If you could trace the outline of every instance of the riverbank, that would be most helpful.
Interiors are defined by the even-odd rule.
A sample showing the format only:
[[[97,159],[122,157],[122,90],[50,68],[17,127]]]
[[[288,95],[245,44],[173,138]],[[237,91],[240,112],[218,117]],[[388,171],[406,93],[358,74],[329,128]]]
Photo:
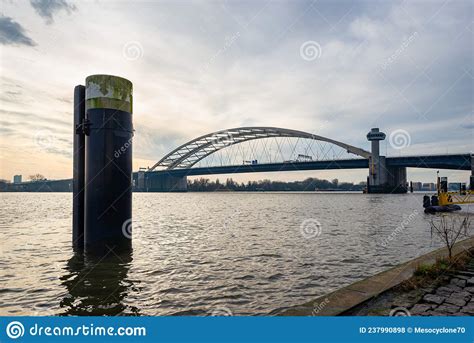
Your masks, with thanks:
[[[412,293],[402,290],[408,281],[413,279],[420,266],[433,265],[438,261],[447,257],[448,253],[447,248],[441,248],[363,280],[357,282],[299,306],[292,307],[273,314],[285,316],[326,316],[349,315],[389,315],[394,308],[400,307],[407,310],[423,300],[425,295],[437,292],[442,285],[437,284],[451,281],[451,279],[439,278],[436,283],[419,285],[419,290]],[[474,249],[474,236],[457,243],[453,248],[453,255],[458,256]],[[452,294],[445,291],[445,299],[437,299],[438,305],[442,305]],[[467,280],[461,289],[453,287],[452,291],[463,292],[463,288],[474,282],[473,277],[468,285]],[[465,296],[468,302],[473,298],[464,293],[460,293],[457,297]],[[435,309],[431,306],[424,308],[428,311]],[[413,312],[418,313],[420,305]],[[441,308],[439,312],[443,312],[445,308]],[[465,282],[459,281],[458,286]],[[397,299],[396,295],[402,295]],[[392,296],[388,293],[392,291]]]
[[[439,260],[433,266],[423,265],[418,267],[413,277],[377,297],[359,305],[342,314],[352,316],[383,316],[387,315],[394,316],[469,316],[474,315],[474,248],[469,251],[463,252],[454,257],[452,261],[444,260]]]

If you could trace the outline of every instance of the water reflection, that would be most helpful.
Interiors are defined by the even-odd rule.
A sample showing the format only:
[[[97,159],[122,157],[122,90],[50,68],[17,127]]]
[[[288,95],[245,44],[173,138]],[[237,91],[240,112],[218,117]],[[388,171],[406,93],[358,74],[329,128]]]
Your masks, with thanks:
[[[140,315],[138,308],[125,303],[127,296],[130,291],[134,290],[134,285],[127,277],[127,275],[133,259],[131,252],[117,255],[112,252],[102,258],[80,254],[76,254],[68,261],[66,269],[66,274],[61,277],[61,283],[67,289],[68,293],[60,302],[60,306],[62,310],[61,315],[72,315],[76,316],[81,315],[98,316],[105,315],[109,316],[124,315]]]

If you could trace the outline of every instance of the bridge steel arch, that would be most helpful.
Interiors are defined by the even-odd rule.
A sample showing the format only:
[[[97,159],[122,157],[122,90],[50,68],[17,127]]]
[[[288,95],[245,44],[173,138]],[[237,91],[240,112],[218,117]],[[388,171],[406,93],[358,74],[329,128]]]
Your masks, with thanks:
[[[180,169],[188,169],[209,155],[229,146],[251,140],[276,137],[303,138],[316,140],[330,143],[345,149],[350,153],[360,156],[366,159],[371,158],[371,153],[365,150],[328,138],[301,131],[274,127],[242,127],[223,130],[204,135],[188,142],[178,147],[165,156],[148,170],[152,171],[159,167],[163,167],[167,170]]]

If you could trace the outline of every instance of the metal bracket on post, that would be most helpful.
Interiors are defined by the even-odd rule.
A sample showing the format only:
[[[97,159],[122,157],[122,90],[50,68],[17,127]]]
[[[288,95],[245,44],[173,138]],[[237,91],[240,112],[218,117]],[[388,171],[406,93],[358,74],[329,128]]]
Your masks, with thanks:
[[[83,121],[79,124],[76,125],[75,130],[76,134],[89,136],[91,123],[88,119],[83,119]]]

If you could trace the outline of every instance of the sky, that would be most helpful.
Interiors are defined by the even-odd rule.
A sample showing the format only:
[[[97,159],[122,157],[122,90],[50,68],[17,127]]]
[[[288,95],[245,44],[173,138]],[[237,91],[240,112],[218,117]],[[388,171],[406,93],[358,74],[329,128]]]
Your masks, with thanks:
[[[144,166],[150,166],[176,147],[196,137],[218,130],[244,126],[269,126],[296,129],[327,137],[369,150],[366,134],[374,126],[388,134],[381,151],[389,156],[472,152],[474,145],[473,95],[474,91],[474,6],[472,1],[146,1],[1,0],[0,19],[0,178],[11,180],[13,174],[31,175],[39,172],[50,179],[69,178],[72,174],[72,106],[73,88],[92,74],[110,74],[125,77],[134,83],[134,170]],[[242,181],[268,178],[275,180],[301,180],[308,176],[356,182],[366,180],[367,170],[352,171],[322,171],[232,175]],[[434,170],[409,169],[409,179],[433,183],[436,174]],[[453,181],[467,181],[469,172],[445,171]]]

